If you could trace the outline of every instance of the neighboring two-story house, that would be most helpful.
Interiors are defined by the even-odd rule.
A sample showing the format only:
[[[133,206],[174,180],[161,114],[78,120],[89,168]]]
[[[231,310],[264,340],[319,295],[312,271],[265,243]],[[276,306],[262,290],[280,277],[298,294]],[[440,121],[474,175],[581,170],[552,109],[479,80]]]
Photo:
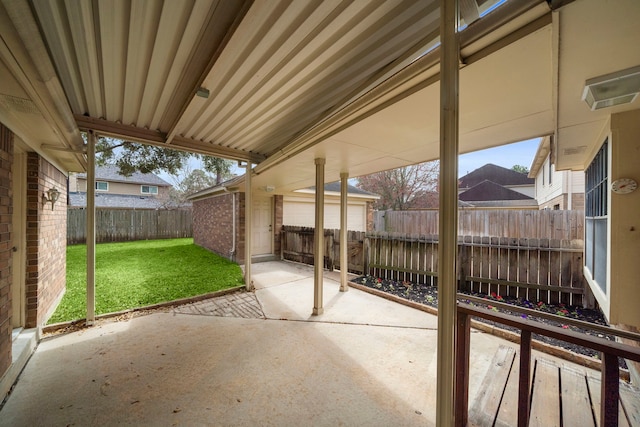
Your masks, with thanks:
[[[523,209],[538,209],[538,203],[535,198],[535,180],[522,173],[492,164],[487,164],[467,174],[459,179],[459,200],[476,208]]]
[[[535,196],[541,209],[568,210],[584,210],[585,202],[585,184],[584,171],[577,171],[567,170],[559,171],[555,170],[555,166],[551,161],[550,137],[545,137],[541,141],[531,166],[528,177],[535,179]]]
[[[171,185],[156,175],[137,172],[128,177],[120,174],[117,166],[101,166],[96,168],[96,180],[95,184],[96,196],[96,207],[155,209],[167,207],[169,203],[169,192]],[[86,206],[87,176],[83,173],[69,175],[69,207],[77,208]]]

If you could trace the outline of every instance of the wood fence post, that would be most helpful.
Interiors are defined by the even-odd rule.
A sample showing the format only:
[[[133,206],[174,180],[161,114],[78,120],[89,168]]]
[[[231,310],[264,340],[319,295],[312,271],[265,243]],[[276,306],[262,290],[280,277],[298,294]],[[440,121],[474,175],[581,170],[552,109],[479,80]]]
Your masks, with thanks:
[[[280,232],[280,258],[282,262],[284,260],[284,256],[285,238],[286,234],[285,233],[284,227],[283,227]]]
[[[363,241],[363,249],[362,253],[363,261],[362,259],[363,271],[363,275],[369,275],[369,244],[370,246],[369,237],[365,234]]]
[[[470,260],[469,252],[470,248],[464,241],[464,237],[458,236],[458,247],[458,290],[468,291],[470,290],[466,279],[470,270],[469,264]]]
[[[455,424],[456,427],[467,427],[468,419],[469,377],[470,337],[470,316],[466,313],[457,310],[457,318],[455,361]]]

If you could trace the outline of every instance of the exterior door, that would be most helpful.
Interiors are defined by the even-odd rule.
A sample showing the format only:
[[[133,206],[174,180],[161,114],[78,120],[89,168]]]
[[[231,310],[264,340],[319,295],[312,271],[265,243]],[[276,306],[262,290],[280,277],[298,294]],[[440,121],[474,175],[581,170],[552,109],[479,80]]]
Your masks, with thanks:
[[[253,197],[252,230],[252,255],[257,255],[272,254],[272,245],[273,241],[272,236],[272,197]]]
[[[11,286],[12,298],[12,328],[19,328],[25,326],[26,316],[26,295],[25,284],[26,266],[25,262],[26,256],[26,153],[18,148],[16,143],[14,151],[14,160],[12,168],[13,211],[12,216],[13,234],[12,275],[12,282]]]

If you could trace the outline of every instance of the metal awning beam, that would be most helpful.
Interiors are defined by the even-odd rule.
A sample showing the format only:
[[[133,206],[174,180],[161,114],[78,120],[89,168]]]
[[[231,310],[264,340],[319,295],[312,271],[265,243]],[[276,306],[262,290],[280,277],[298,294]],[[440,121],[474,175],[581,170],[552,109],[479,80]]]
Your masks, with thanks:
[[[102,119],[79,115],[75,115],[74,117],[78,126],[81,130],[94,130],[100,134],[113,137],[161,147],[224,158],[234,160],[254,163],[259,163],[265,160],[266,156],[254,153],[238,150],[213,143],[206,143],[178,136],[174,137],[171,144],[167,144],[167,135],[159,131],[130,126]]]

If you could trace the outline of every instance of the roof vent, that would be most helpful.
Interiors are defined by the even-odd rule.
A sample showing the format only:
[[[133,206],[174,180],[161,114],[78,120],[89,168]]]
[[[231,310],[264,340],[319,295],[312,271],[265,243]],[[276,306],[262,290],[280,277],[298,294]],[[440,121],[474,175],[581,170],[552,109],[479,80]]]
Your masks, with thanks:
[[[640,92],[640,66],[636,66],[628,69],[590,79],[585,82],[585,87],[583,93],[582,98],[589,106],[592,111],[600,109],[633,102],[637,97]]]

